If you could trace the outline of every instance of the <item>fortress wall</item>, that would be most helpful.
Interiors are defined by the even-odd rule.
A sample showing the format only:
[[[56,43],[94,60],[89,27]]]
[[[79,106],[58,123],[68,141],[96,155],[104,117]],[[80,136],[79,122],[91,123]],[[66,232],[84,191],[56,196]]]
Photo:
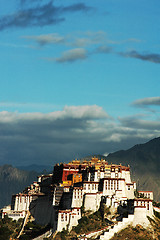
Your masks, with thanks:
[[[85,211],[90,210],[94,212],[98,210],[100,206],[101,196],[101,194],[95,194],[87,193],[86,195],[85,193],[84,200],[84,207]]]
[[[126,184],[126,190],[125,188],[126,192],[125,190],[126,194],[126,197],[129,199],[134,199],[134,186],[132,185]]]
[[[81,207],[83,203],[83,198],[76,199],[72,198],[72,208],[79,207]]]
[[[58,214],[58,218],[57,231],[59,232],[63,230],[64,229],[69,229],[67,230],[71,231],[72,227],[78,225],[78,221],[81,217],[80,209],[78,208],[77,208],[70,210],[71,209],[65,210],[59,210]]]
[[[77,226],[78,224],[78,220],[81,218],[76,215],[72,214],[71,216],[70,214],[70,218],[69,229],[68,229],[70,232],[73,226]]]
[[[143,226],[146,227],[150,225],[150,223],[147,217],[147,211],[146,207],[142,207],[136,206],[134,210],[134,215],[133,226],[137,226],[135,225],[139,224]]]
[[[131,183],[130,171],[125,171],[125,179],[127,183]]]
[[[55,211],[51,201],[49,201],[49,196],[40,196],[37,200],[32,202],[30,205],[30,210],[31,214],[35,219],[35,220],[37,223],[42,225],[51,224],[52,227],[55,221]]]
[[[71,204],[72,208],[78,207],[81,207],[83,203],[83,194],[84,194],[82,189],[76,188],[74,188],[72,198],[72,206]]]
[[[66,230],[67,228],[68,223],[69,225],[70,216],[70,212],[68,211],[69,212],[66,211],[65,213],[61,212],[58,213],[58,220],[57,227],[57,231],[60,232],[64,229]]]

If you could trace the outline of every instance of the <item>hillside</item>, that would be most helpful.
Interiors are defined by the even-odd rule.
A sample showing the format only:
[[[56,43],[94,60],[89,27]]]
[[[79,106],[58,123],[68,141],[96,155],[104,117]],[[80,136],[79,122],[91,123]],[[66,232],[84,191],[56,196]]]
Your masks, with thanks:
[[[23,190],[26,186],[30,185],[33,181],[36,181],[38,173],[34,171],[25,171],[15,168],[10,165],[2,165],[4,166],[0,166],[0,208],[1,208],[5,205],[7,205],[11,203],[11,199],[12,195],[13,194],[17,193]]]
[[[138,189],[145,190],[149,190],[154,192],[154,199],[160,201],[160,173],[159,175],[160,169],[160,137],[152,140],[144,144],[139,144],[127,150],[118,151],[114,153],[108,155],[106,159],[108,162],[117,163],[121,163],[124,165],[130,165],[131,169],[132,179],[136,181]]]

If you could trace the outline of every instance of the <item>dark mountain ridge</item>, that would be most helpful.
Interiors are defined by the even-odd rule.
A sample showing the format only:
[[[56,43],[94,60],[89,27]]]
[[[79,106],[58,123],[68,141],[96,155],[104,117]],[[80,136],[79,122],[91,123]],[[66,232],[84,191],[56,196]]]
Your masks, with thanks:
[[[137,182],[137,188],[143,190],[149,190],[154,192],[154,199],[160,201],[160,137],[157,138],[153,139],[146,143],[142,144],[135,145],[135,146],[127,150],[124,150],[118,151],[114,153],[109,154],[106,158],[107,161],[111,163],[121,163],[124,165],[130,165],[131,169],[132,178]]]
[[[118,151],[114,153],[109,154],[106,159],[111,162],[115,162],[117,163],[121,162],[130,165],[132,169],[135,169],[140,172],[141,170],[145,171],[144,170],[154,174],[154,175],[157,174],[159,175],[160,165],[160,137],[158,138],[152,139],[152,140],[144,144],[139,144],[127,150],[124,150]]]

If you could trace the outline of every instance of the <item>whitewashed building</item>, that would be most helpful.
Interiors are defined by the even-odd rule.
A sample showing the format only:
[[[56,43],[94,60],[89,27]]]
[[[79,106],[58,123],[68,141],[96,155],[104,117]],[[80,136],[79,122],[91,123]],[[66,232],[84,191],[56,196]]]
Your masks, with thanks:
[[[55,230],[60,231],[67,229],[70,231],[72,227],[77,225],[78,221],[81,217],[81,207],[86,211],[94,212],[99,209],[101,201],[103,200],[107,207],[111,207],[116,210],[118,206],[123,204],[130,200],[134,202],[134,216],[131,216],[130,219],[134,225],[139,223],[144,225],[149,223],[148,222],[147,216],[153,216],[153,210],[152,204],[153,196],[153,192],[145,191],[139,191],[140,198],[135,198],[134,193],[136,189],[136,183],[131,181],[130,168],[125,166],[113,164],[109,164],[104,160],[100,160],[94,157],[90,162],[85,161],[81,164],[79,161],[74,161],[68,164],[64,164],[56,165],[55,171],[56,173],[46,175],[38,176],[38,180],[26,188],[24,192],[14,195],[13,194],[11,208],[3,211],[3,217],[6,214],[14,219],[18,219],[20,217],[25,217],[26,212],[31,210],[31,206],[35,208],[31,211],[38,223],[46,224],[50,223]]]

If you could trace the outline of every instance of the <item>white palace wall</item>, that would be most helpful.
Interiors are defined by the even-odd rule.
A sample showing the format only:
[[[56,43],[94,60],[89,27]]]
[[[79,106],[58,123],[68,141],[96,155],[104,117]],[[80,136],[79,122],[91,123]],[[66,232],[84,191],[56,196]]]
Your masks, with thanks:
[[[32,195],[24,194],[16,194],[18,195],[14,195],[12,198],[12,202],[14,202],[14,204],[12,206],[13,209],[11,209],[17,211],[21,211],[25,210],[25,211],[29,210],[30,203],[32,202],[33,198],[33,196]]]
[[[145,207],[138,207],[138,206],[134,208],[134,215],[133,226],[136,226],[138,224],[143,225],[141,226],[147,227],[151,224],[150,223],[147,217],[147,211]]]
[[[90,210],[90,211],[94,212],[98,210],[100,206],[100,204],[102,193],[86,193],[84,196],[84,210],[86,211]]]
[[[98,191],[99,182],[91,181],[89,182],[84,182],[83,185],[83,192],[86,193],[97,193]]]
[[[73,208],[75,209],[70,210],[72,209],[63,210],[59,210],[58,215],[57,231],[62,231],[63,229],[67,230],[68,228],[69,232],[72,228],[74,226],[78,225],[78,221],[81,217],[81,212],[80,208]]]
[[[81,187],[74,187],[73,190],[72,199],[72,203],[71,207],[73,208],[78,207],[80,208],[82,206],[83,202],[83,188]]]

